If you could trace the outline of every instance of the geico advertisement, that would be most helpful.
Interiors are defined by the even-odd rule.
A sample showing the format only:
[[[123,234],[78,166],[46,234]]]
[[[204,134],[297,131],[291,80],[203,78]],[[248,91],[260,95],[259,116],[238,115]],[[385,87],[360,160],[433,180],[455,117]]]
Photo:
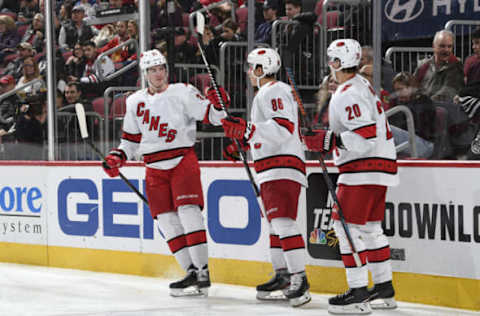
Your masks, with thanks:
[[[148,206],[141,201],[120,178],[107,178],[99,167],[64,168],[56,167],[54,172],[50,173],[48,179],[49,194],[47,203],[58,212],[53,216],[48,216],[49,245],[103,249],[169,254],[169,250],[157,226],[156,221],[152,220]],[[202,180],[205,202],[204,216],[209,238],[209,253],[213,257],[268,261],[268,236],[262,233],[262,222],[255,196],[246,177],[245,170],[238,168],[203,168],[202,173]],[[126,167],[121,171],[139,191],[145,195],[144,167]]]
[[[400,186],[388,188],[385,218],[383,224],[384,232],[388,236],[392,250],[393,271],[410,272],[478,279],[478,265],[480,261],[480,187],[474,182],[480,175],[480,171],[472,168],[427,168],[405,167],[400,169]],[[339,261],[338,242],[332,227],[331,215],[333,202],[320,169],[313,173],[311,168],[308,178],[309,184],[307,191],[307,251],[312,258],[335,261]],[[338,176],[336,173],[330,173],[331,180],[335,183]]]
[[[46,203],[45,168],[31,167],[25,166],[21,168],[8,166],[10,167],[0,167],[0,241],[5,242],[31,243],[34,244],[45,244],[47,234],[46,215],[49,210]]]

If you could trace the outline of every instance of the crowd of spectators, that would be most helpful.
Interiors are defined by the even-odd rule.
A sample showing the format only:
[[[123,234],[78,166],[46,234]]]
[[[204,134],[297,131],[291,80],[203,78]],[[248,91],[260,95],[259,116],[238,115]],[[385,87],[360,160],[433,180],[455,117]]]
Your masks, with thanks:
[[[480,106],[480,30],[472,34],[473,55],[465,59],[465,64],[453,54],[454,34],[442,29],[433,38],[433,56],[419,63],[414,73],[395,74],[389,64],[382,60],[382,80],[380,97],[385,110],[401,105],[407,106],[413,114],[420,157],[434,159],[476,159],[469,151],[470,142],[477,132],[477,111]],[[120,77],[109,78],[110,74],[137,60],[136,44],[122,45],[130,39],[138,43],[139,35],[137,20],[123,20],[109,24],[91,24],[105,12],[130,13],[136,10],[138,0],[65,0],[56,2],[53,18],[57,44],[55,62],[58,91],[56,109],[60,112],[68,112],[69,106],[80,100],[91,111],[99,111],[94,105],[108,86],[140,86],[140,80],[136,66]],[[0,95],[24,85],[24,89],[0,101],[0,158],[5,158],[5,146],[27,141],[25,135],[20,139],[19,126],[24,125],[26,119],[44,128],[43,111],[38,104],[26,114],[25,106],[32,97],[44,94],[46,87],[45,0],[4,0],[0,5]],[[151,46],[159,49],[174,64],[203,64],[196,42],[202,42],[212,65],[220,66],[220,47],[224,42],[246,41],[246,13],[248,9],[246,1],[234,1],[211,7],[217,0],[173,0],[174,11],[165,0],[151,1]],[[297,70],[296,76],[303,75],[315,78],[308,73],[317,70],[313,66],[321,61],[311,45],[301,45],[309,35],[315,34],[314,24],[322,20],[321,12],[324,1],[278,0],[257,0],[255,7],[255,42],[259,45],[272,45],[272,25],[276,20],[292,21],[279,36],[288,37],[279,48],[284,65]],[[326,77],[320,88],[321,105],[315,119],[318,124],[328,125],[327,101],[336,86],[333,78]],[[171,71],[171,80],[192,82],[202,89],[209,84],[207,73],[192,75],[184,68],[174,67]],[[188,17],[189,13],[206,7],[207,24],[203,36],[199,39],[190,32]],[[369,43],[364,43],[360,74],[373,81],[373,50]],[[398,114],[390,119],[396,142],[404,142],[406,130],[405,120]],[[337,16],[339,9],[332,6],[327,23],[328,27],[337,27],[345,20]],[[243,63],[233,60],[227,62],[226,72],[243,73]],[[244,90],[244,86],[227,86],[231,94]],[[120,49],[106,56],[102,54],[120,45]],[[401,157],[409,157],[409,150],[400,153]],[[69,125],[59,122],[57,129]]]

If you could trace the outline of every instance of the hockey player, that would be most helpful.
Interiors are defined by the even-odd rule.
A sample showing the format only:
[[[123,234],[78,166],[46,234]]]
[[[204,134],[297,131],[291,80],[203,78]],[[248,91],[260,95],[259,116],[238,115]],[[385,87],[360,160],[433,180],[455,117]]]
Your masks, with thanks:
[[[354,39],[343,39],[332,42],[327,49],[328,62],[332,75],[340,83],[329,104],[329,118],[330,130],[317,130],[313,135],[305,136],[306,145],[311,150],[327,153],[333,151],[334,162],[339,169],[338,187],[337,192],[339,203],[362,265],[357,268],[343,227],[336,212],[332,214],[334,228],[339,241],[340,249],[349,287],[348,292],[329,299],[329,312],[336,314],[366,314],[371,312],[371,308],[396,308],[392,283],[392,271],[390,261],[390,250],[388,241],[382,230],[381,223],[384,217],[387,186],[393,186],[398,184],[396,153],[391,132],[381,103],[368,81],[356,73],[361,57],[361,45]],[[368,278],[368,268],[371,272],[374,286],[371,290],[367,290]],[[373,301],[377,299],[383,300],[377,305]]]
[[[196,138],[196,120],[219,125],[225,114],[213,89],[208,90],[206,98],[193,86],[181,83],[167,84],[168,71],[166,58],[155,48],[140,55],[140,67],[148,82],[148,88],[136,92],[127,98],[126,112],[123,124],[123,133],[119,147],[110,151],[103,166],[105,171],[111,178],[119,175],[119,168],[123,166],[127,159],[132,159],[137,151],[141,154],[146,165],[146,192],[152,217],[157,219],[159,229],[163,234],[171,251],[179,264],[187,273],[184,279],[170,284],[170,294],[174,296],[197,295],[207,295],[210,284],[208,265],[207,238],[201,210],[204,204],[199,165],[193,146]],[[220,88],[226,106],[229,100],[224,90]]]
[[[229,117],[222,121],[226,137],[238,139],[245,147],[251,149],[258,181],[260,185],[261,197],[265,207],[270,233],[270,249],[271,261],[276,275],[267,283],[257,286],[257,299],[276,299],[271,293],[281,290],[292,306],[299,306],[310,302],[309,284],[305,272],[305,250],[304,241],[296,223],[298,200],[301,188],[306,185],[305,159],[300,136],[297,104],[294,100],[290,86],[275,79],[275,75],[281,66],[280,56],[274,49],[260,48],[250,52],[247,59],[249,65],[248,76],[251,83],[258,91],[253,101],[250,123],[239,117]],[[232,158],[238,157],[238,148],[233,144],[226,147],[225,156]]]

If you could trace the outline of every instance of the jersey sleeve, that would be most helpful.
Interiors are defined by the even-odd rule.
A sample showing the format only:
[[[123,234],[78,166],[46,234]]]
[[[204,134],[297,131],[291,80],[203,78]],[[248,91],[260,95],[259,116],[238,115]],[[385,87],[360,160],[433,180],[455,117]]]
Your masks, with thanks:
[[[121,142],[118,148],[124,151],[128,159],[133,158],[138,149],[142,136],[141,131],[138,126],[138,123],[136,119],[136,112],[137,105],[135,101],[134,94],[126,99],[126,111],[123,122],[122,134],[121,138]]]
[[[223,111],[218,111],[211,105],[209,100],[204,96],[200,92],[197,88],[192,85],[188,84],[186,87],[184,98],[185,105],[188,110],[189,115],[196,121],[201,121],[215,125],[221,125],[221,119],[226,118],[226,113]]]
[[[340,94],[333,105],[336,110],[336,115],[341,125],[347,130],[340,133],[340,136],[345,149],[361,153],[369,151],[374,145],[377,134],[376,114],[373,111],[375,107],[366,103],[364,98],[355,98],[353,94],[345,93],[344,94]]]
[[[255,125],[255,132],[249,142],[259,142],[266,141],[274,143],[281,143],[285,141],[285,139],[292,137],[298,137],[298,135],[295,131],[298,123],[298,105],[294,100],[290,90],[279,88],[275,89],[271,89],[261,96],[256,105],[261,111],[265,119],[264,121],[258,122],[253,122]]]

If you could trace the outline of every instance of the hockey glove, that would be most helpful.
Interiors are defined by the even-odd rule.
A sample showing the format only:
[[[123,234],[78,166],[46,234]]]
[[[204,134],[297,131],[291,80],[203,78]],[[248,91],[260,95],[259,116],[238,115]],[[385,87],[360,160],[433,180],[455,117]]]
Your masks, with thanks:
[[[126,156],[123,150],[119,149],[112,149],[109,153],[105,158],[105,160],[102,165],[105,172],[111,177],[117,177],[119,174],[119,168],[120,168],[124,165],[126,160]]]
[[[463,111],[467,114],[470,119],[474,117],[476,114],[480,107],[480,99],[470,96],[464,96],[462,97],[458,97],[458,101],[461,103],[461,107]]]
[[[215,109],[219,111],[223,110],[220,101],[214,88],[212,87],[211,87],[207,90],[206,95],[207,98],[214,107]],[[226,108],[229,108],[230,104],[230,98],[229,94],[225,91],[223,87],[219,86],[218,89],[222,97],[223,101],[224,104]]]
[[[330,130],[313,130],[313,131],[304,136],[305,143],[307,147],[310,151],[315,151],[319,152],[328,153],[332,151],[335,146],[336,141],[335,134]]]
[[[239,149],[236,142],[233,142],[226,147],[223,152],[223,157],[231,161],[237,161],[241,159],[241,157]],[[241,141],[240,140],[240,144],[242,151],[247,152],[250,148],[248,144],[246,145]]]
[[[237,139],[241,141],[245,140],[246,141],[250,140],[253,135],[255,131],[255,125],[251,123],[247,123],[244,119],[237,117],[230,117],[230,116],[222,120],[222,123],[226,137],[233,138]]]

